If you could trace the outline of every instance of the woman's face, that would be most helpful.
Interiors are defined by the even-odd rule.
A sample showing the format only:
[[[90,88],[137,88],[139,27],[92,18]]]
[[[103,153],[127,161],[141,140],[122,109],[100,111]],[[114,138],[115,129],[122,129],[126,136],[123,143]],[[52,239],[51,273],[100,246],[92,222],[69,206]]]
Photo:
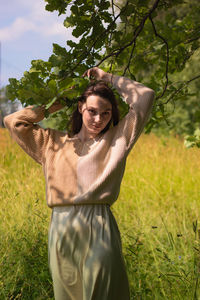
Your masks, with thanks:
[[[87,99],[85,103],[79,102],[78,105],[79,111],[82,115],[82,122],[83,120],[82,128],[90,137],[94,137],[98,135],[106,126],[108,124],[112,117],[112,106],[110,102],[106,99],[96,95],[92,95],[87,98]]]

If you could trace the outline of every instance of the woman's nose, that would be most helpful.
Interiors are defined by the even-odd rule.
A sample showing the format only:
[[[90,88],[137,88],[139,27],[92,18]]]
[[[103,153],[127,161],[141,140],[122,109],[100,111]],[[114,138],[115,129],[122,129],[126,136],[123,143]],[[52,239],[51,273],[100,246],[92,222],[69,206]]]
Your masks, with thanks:
[[[96,114],[95,118],[95,122],[97,122],[101,121],[101,115],[100,114]]]

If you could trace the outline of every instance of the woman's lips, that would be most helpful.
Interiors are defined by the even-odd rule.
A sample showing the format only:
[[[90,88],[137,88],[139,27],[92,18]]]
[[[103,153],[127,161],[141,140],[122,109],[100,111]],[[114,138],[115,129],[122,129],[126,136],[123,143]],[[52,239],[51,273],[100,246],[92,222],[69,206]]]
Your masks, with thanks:
[[[96,129],[101,129],[102,126],[94,125],[92,126]]]

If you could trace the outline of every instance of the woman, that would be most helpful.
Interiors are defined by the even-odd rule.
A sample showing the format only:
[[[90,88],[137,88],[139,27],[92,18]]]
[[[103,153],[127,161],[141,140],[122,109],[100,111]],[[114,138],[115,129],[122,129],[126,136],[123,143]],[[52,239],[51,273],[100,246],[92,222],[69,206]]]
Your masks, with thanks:
[[[49,263],[53,280],[55,300],[129,300],[129,286],[121,250],[120,234],[115,220],[109,207],[117,200],[128,154],[141,133],[152,107],[154,92],[141,84],[126,78],[109,74],[98,68],[91,68],[84,75],[102,81],[88,87],[79,100],[77,111],[73,114],[72,129],[74,135],[70,137],[65,133],[50,129],[42,129],[37,123],[44,118],[44,110],[42,106],[37,108],[29,107],[10,115],[5,118],[5,124],[18,144],[34,159],[42,165],[46,180],[46,194],[48,206],[52,208],[52,218],[49,233]],[[123,97],[130,107],[128,114],[118,123],[117,107],[113,93],[105,83],[111,83]],[[49,109],[50,113],[62,108],[61,104],[55,104]]]

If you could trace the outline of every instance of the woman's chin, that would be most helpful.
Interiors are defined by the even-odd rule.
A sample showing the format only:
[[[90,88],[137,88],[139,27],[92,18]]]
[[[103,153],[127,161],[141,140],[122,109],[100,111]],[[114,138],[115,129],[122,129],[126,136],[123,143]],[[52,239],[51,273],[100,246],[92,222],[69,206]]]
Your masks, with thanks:
[[[90,130],[88,132],[93,135],[95,136],[99,134],[103,129],[99,128],[98,128],[92,127],[94,128],[90,128]]]

